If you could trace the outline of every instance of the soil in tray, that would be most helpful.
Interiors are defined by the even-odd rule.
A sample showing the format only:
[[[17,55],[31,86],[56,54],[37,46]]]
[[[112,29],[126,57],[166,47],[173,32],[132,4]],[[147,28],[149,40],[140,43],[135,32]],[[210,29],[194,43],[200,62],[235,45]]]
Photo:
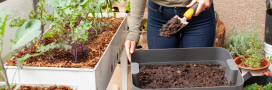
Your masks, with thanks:
[[[70,88],[70,87],[62,85],[63,86],[56,86],[56,85],[48,87],[40,86],[29,86],[21,85],[19,89],[16,90],[74,90]],[[16,85],[11,88],[14,89],[15,89]],[[1,90],[6,90],[3,88],[1,88]]]
[[[31,57],[30,60],[26,60],[25,62],[25,66],[45,67],[58,67],[77,68],[94,68],[103,54],[111,40],[118,28],[124,18],[106,17],[102,18],[104,19],[100,18],[96,21],[99,22],[109,22],[111,23],[107,25],[102,27],[101,29],[97,30],[97,35],[95,30],[91,29],[89,31],[89,36],[88,41],[86,41],[83,47],[83,50],[81,50],[80,45],[80,43],[78,43],[78,49],[77,62],[75,62],[74,57],[70,52],[66,51],[61,51],[57,49],[53,49],[53,58],[50,57],[48,52],[47,52],[43,55],[42,55],[35,57]],[[17,54],[13,60],[15,60],[25,55],[27,51],[23,50],[20,50],[22,51]],[[53,40],[49,38],[45,38],[45,45],[51,43]],[[35,50],[36,47],[33,47],[31,50],[28,46],[28,52],[34,53],[38,53]],[[41,45],[41,41],[39,41],[36,46]],[[92,16],[91,18],[90,16],[89,20],[93,20]]]
[[[185,63],[187,64],[183,64],[171,65],[170,64],[164,65],[146,65],[140,66],[139,79],[140,88],[145,89],[166,88],[181,88],[200,87],[204,87],[225,86],[230,86],[234,85],[233,83],[229,82],[228,81],[226,76],[225,78],[225,69],[221,69],[219,68],[220,64],[213,64],[209,63],[205,64],[197,64],[191,63],[189,64]]]

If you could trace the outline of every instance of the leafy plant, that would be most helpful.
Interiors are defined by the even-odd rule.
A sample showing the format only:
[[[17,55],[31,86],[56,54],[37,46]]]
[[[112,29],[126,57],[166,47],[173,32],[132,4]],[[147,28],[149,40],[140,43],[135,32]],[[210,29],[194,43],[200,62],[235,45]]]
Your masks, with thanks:
[[[272,90],[272,83],[269,82],[268,84],[262,87],[262,89],[267,90]]]
[[[257,68],[261,67],[261,62],[264,57],[263,52],[263,45],[261,44],[261,40],[258,36],[257,30],[256,33],[253,34],[250,39],[250,44],[249,46],[250,48],[246,50],[243,56],[241,56],[242,64],[246,65],[248,67],[253,68]]]
[[[38,20],[32,20],[23,24],[16,32],[16,41],[17,41],[12,47],[12,51],[13,51],[23,46],[24,46],[30,41],[36,37],[41,33],[41,28],[40,30],[41,22]],[[1,47],[2,49],[3,38],[4,38],[5,26],[9,13],[5,13],[5,11],[4,9],[0,9],[0,41]],[[9,90],[11,90],[11,86],[13,85],[9,85],[9,81],[7,77],[6,70],[6,69],[2,60],[1,55],[0,57],[1,69],[3,74],[0,75],[3,75],[5,77],[6,85],[2,86],[1,87],[1,88],[5,88]],[[20,61],[20,64],[17,66],[19,67],[23,62],[25,60],[28,58],[42,54],[43,53],[38,53],[40,54],[36,54],[30,55],[28,54],[21,58],[16,59]],[[17,85],[15,89],[18,88],[19,88],[20,85]],[[10,61],[9,59],[7,65],[9,65]],[[1,48],[0,55],[2,52],[2,50]],[[17,67],[16,72],[18,69]],[[16,73],[17,72],[13,73],[16,74]]]
[[[242,32],[235,27],[233,27],[229,35],[230,35],[229,40],[226,42],[225,47],[230,53],[232,56],[234,58],[238,56],[240,56],[244,55],[246,50],[250,48],[250,41],[251,37],[254,33],[255,32],[251,29],[246,29],[244,30],[246,31]]]
[[[255,84],[247,85],[247,86],[242,89],[244,90],[257,90],[262,88],[262,85],[258,85],[257,83],[253,83]]]
[[[265,58],[268,60],[272,63],[272,56],[268,57]]]
[[[264,57],[263,54],[263,50],[262,39],[258,37],[258,30],[255,30],[253,27],[253,20],[251,16],[251,24],[252,24],[249,29],[245,29],[245,31],[244,32],[236,31],[236,28],[234,27],[231,32],[230,35],[231,35],[228,42],[227,42],[225,46],[227,50],[231,53],[232,57],[235,58],[236,56],[240,56],[242,61],[242,64],[250,68],[257,68],[261,67],[261,62]]]
[[[130,1],[129,1],[126,6],[126,12],[129,13],[130,13]]]
[[[42,45],[37,48],[36,50],[41,52],[52,51],[52,49],[57,48],[61,50],[69,51],[74,57],[76,63],[77,61],[77,57],[78,43],[80,43],[81,50],[83,51],[83,46],[88,39],[88,37],[90,34],[88,31],[90,28],[95,31],[101,27],[107,25],[107,23],[96,23],[96,18],[94,17],[94,20],[92,21],[87,20],[90,12],[94,16],[96,11],[100,9],[101,5],[100,5],[102,1],[104,2],[105,0],[98,0],[100,1],[92,0],[80,0],[80,3],[78,3],[78,0],[69,0],[65,1],[59,0],[47,0],[46,3],[48,5],[55,8],[53,11],[51,22],[52,22],[52,30],[46,32],[43,38],[49,37],[54,38],[55,42],[50,44],[49,46]],[[58,38],[53,37],[54,35]]]
[[[242,89],[245,90],[271,90],[272,88],[272,83],[269,82],[268,84],[263,86],[264,85],[259,85],[256,83],[249,85],[248,85]]]
[[[29,19],[32,20],[36,19],[42,21],[40,26],[41,26],[42,33],[40,33],[40,41],[41,39],[43,44],[44,44],[44,40],[42,39],[43,35],[43,34],[45,31],[44,26],[45,28],[46,23],[45,22],[47,19],[48,21],[52,20],[51,15],[44,15],[49,12],[47,10],[46,11],[44,6],[45,0],[39,0],[39,2],[37,4],[37,8],[36,12],[33,10],[30,11],[29,15]],[[13,19],[10,24],[9,26],[12,27],[19,27],[23,25],[23,24],[28,20],[24,19],[16,18],[18,19]]]

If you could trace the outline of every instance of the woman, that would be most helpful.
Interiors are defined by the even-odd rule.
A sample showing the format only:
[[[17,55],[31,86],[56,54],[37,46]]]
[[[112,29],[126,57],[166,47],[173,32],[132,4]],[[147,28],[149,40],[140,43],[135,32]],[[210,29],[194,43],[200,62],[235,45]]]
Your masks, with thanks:
[[[212,0],[149,0],[148,5],[148,14],[147,29],[147,33],[148,49],[156,49],[177,48],[182,48],[205,47],[212,47],[214,43],[215,33],[215,23],[214,10]],[[146,0],[131,0],[131,10],[130,27],[128,35],[125,44],[126,53],[130,62],[131,60],[131,55],[135,50],[135,48],[140,36],[140,29],[144,12],[144,9],[146,4]],[[164,38],[158,35],[163,24],[166,24],[170,19],[176,15],[178,15],[182,18],[184,13],[188,8],[192,7],[195,3],[199,4],[194,16],[190,20],[186,20],[190,23],[186,27],[180,30],[177,34],[172,36],[169,38]]]

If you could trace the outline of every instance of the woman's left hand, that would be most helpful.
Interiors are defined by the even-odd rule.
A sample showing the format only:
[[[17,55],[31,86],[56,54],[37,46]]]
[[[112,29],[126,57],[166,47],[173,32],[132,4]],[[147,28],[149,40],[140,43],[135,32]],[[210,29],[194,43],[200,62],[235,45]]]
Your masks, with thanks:
[[[198,7],[196,11],[194,16],[198,16],[200,12],[201,12],[207,8],[209,8],[210,7],[212,2],[210,1],[212,0],[192,0],[192,1],[189,5],[185,6],[188,8],[192,7],[196,2],[200,3],[198,5]]]

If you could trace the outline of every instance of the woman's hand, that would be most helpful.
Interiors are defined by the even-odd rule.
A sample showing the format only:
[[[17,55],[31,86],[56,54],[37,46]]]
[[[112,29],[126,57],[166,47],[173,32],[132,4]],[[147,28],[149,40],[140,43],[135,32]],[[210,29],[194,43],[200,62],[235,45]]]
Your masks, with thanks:
[[[196,11],[194,16],[198,16],[200,12],[201,12],[207,8],[209,8],[210,7],[212,2],[210,1],[212,0],[192,0],[192,1],[189,5],[185,6],[188,8],[192,7],[196,2],[200,3],[198,5],[198,7]]]
[[[137,42],[135,41],[130,40],[126,40],[125,43],[126,54],[128,58],[129,62],[131,62],[131,54],[135,51]]]

